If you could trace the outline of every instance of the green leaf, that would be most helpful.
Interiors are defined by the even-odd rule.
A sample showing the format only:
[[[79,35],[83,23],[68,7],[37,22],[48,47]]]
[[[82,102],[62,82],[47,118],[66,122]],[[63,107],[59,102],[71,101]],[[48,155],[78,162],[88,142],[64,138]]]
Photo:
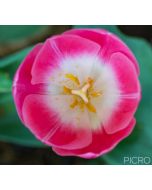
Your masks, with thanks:
[[[4,73],[0,72],[0,93],[12,92],[11,91],[12,82],[11,79],[9,78],[9,74],[8,73]]]
[[[20,51],[10,55],[4,58],[0,59],[0,69],[2,69],[7,66],[9,66],[13,64],[16,66],[17,69],[18,66],[24,58],[32,48],[33,47],[29,47],[27,48],[26,48]]]
[[[77,26],[74,28],[93,28],[102,28],[106,29],[111,32],[115,33],[118,36],[128,45],[135,55],[139,63],[140,69],[140,76],[139,78],[141,83],[142,91],[142,99],[141,101],[138,109],[135,116],[137,121],[137,123],[131,135],[117,145],[115,149],[109,153],[100,157],[100,158],[96,159],[97,161],[101,160],[101,164],[103,160],[108,164],[125,164],[124,161],[124,157],[140,157],[144,160],[139,162],[136,159],[138,165],[139,164],[147,164],[144,161],[145,156],[146,157],[150,157],[151,159],[152,151],[152,131],[151,127],[152,119],[152,78],[152,48],[148,42],[143,39],[140,38],[130,37],[121,33],[117,27],[115,26]],[[129,162],[128,164],[134,164],[133,162]]]
[[[47,26],[41,25],[43,26],[34,25],[32,26],[28,25],[30,26],[22,25],[1,25],[0,28],[0,43],[3,44],[15,42],[19,40],[27,40],[25,39],[30,38],[34,35],[37,35],[38,33],[43,31],[43,29]]]

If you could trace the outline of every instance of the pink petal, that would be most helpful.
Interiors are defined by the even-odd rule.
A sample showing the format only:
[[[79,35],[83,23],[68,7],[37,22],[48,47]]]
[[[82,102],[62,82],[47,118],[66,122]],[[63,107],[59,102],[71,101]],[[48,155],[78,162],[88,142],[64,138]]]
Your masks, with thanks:
[[[58,67],[64,57],[68,56],[79,56],[79,55],[84,53],[96,55],[99,51],[101,47],[97,44],[86,39],[77,36],[69,35],[61,35],[53,38],[48,39],[45,43],[43,47],[37,57],[32,68],[32,82],[33,84],[40,83],[49,83],[50,77],[54,67]]]
[[[23,112],[23,117],[25,125],[36,135],[36,137],[45,143],[52,146],[56,146],[68,149],[74,149],[81,148],[86,146],[90,143],[92,139],[91,132],[89,129],[76,129],[74,126],[61,123],[60,119],[57,115],[51,108],[46,100],[48,99],[48,95],[36,95],[32,94],[27,96],[24,101],[22,112]]]
[[[108,134],[111,134],[116,132],[124,128],[128,125],[132,118],[138,106],[140,98],[140,86],[136,72],[134,67],[131,62],[126,56],[121,53],[113,53],[111,57],[109,63],[112,67],[116,75],[119,85],[119,87],[121,91],[120,101],[109,120],[105,123],[104,124],[104,128]]]
[[[113,34],[108,32],[108,31],[101,29],[73,29],[63,33],[66,34],[70,34],[80,36],[84,38],[88,39],[97,43],[101,46],[102,50],[102,58],[106,61],[108,61],[111,55],[112,54],[116,52],[120,52],[126,55],[132,62],[135,67],[138,74],[139,74],[139,67],[136,59],[133,54],[127,46],[117,37]]]
[[[119,53],[113,53],[110,58],[109,63],[112,67],[116,74],[117,79],[120,84],[121,91],[125,94],[132,93],[138,93],[140,90],[140,85],[138,79],[138,77],[134,68],[131,61],[123,54],[118,52]]]
[[[120,141],[128,136],[132,131],[135,124],[135,119],[132,119],[129,124],[126,128],[114,134],[109,135],[103,130],[97,131],[93,133],[92,142],[90,145],[85,148],[76,150],[68,150],[55,147],[53,147],[53,150],[58,154],[62,156],[77,156],[90,159],[91,158],[95,158],[104,154],[112,150]]]
[[[42,47],[42,44],[37,44],[26,57],[22,63],[20,65],[15,75],[13,83],[13,95],[17,110],[17,111],[19,115],[21,120],[23,121],[22,114],[21,109],[22,111],[22,106],[24,99],[27,94],[29,94],[32,89],[31,84],[31,69],[34,61],[36,57],[38,52],[39,52]]]

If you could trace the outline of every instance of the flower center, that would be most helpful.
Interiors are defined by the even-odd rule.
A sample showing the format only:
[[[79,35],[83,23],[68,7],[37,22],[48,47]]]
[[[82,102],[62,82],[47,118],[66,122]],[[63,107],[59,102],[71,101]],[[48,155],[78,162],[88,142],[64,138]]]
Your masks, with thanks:
[[[96,113],[96,109],[92,103],[91,102],[91,97],[93,97],[95,98],[101,95],[103,93],[94,90],[93,83],[94,85],[94,80],[92,78],[88,77],[87,81],[83,84],[81,86],[79,79],[77,77],[70,73],[69,73],[65,75],[66,78],[70,80],[76,84],[78,88],[76,89],[71,89],[65,86],[63,86],[63,92],[66,94],[73,95],[73,101],[70,105],[70,108],[74,109],[78,105],[83,112],[85,107],[91,112]]]
[[[89,102],[87,94],[88,89],[90,88],[90,84],[88,83],[86,84],[79,90],[71,90],[71,92],[73,95],[77,95],[77,96],[81,97],[84,102],[87,103]]]

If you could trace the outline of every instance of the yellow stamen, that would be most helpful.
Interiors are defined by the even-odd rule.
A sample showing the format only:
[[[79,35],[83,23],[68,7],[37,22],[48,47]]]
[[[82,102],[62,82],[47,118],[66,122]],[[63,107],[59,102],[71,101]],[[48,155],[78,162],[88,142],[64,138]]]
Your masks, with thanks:
[[[77,99],[74,99],[73,103],[69,106],[72,108],[73,108],[78,105],[78,103]]]
[[[79,102],[79,106],[82,112],[83,111],[84,111],[85,102],[84,104],[83,100],[80,100]]]
[[[90,85],[91,86],[92,86],[94,82],[95,81],[91,78],[89,76],[87,81]]]
[[[101,95],[101,92],[98,92],[94,91],[90,93],[91,96],[96,97],[97,97]]]
[[[63,86],[63,92],[66,94],[71,94],[71,89],[67,88],[69,87]]]
[[[96,113],[96,110],[94,106],[93,106],[90,102],[86,104],[87,109],[91,112]]]
[[[77,77],[70,73],[69,73],[65,75],[65,77],[71,80],[77,84],[78,85],[80,85],[79,79]]]

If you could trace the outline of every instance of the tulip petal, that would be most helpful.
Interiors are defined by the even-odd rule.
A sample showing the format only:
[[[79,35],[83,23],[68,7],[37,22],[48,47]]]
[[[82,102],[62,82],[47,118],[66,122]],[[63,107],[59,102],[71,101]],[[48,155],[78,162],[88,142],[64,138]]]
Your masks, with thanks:
[[[42,47],[42,44],[37,44],[26,57],[22,63],[19,67],[14,78],[13,87],[13,95],[16,106],[16,108],[21,120],[23,121],[22,112],[22,105],[25,97],[29,94],[32,89],[31,84],[31,69],[34,61],[38,53]]]
[[[72,125],[63,124],[57,114],[51,108],[46,100],[48,99],[47,95],[37,95],[31,94],[26,97],[24,101],[22,112],[23,112],[23,117],[25,125],[36,135],[36,137],[48,145],[61,147],[64,148],[69,149],[73,149],[82,148],[88,145],[92,140],[91,132],[89,128],[81,129],[74,128],[76,127]]]
[[[75,150],[70,150],[62,149],[57,147],[53,147],[53,150],[58,154],[62,156],[78,156],[84,158],[89,158],[87,159],[95,158],[104,154],[108,152],[114,148],[120,141],[128,136],[132,131],[134,127],[135,123],[135,119],[132,119],[129,124],[126,128],[114,134],[108,135],[105,131],[101,129],[100,131],[93,132],[92,141],[92,143],[88,146],[86,148]]]
[[[114,53],[111,57],[109,63],[112,67],[116,75],[119,85],[120,91],[120,100],[112,115],[107,122],[103,123],[104,127],[104,128],[108,134],[111,134],[116,132],[124,128],[128,125],[132,118],[137,108],[140,98],[140,87],[137,75],[135,70],[131,62],[126,56],[121,53]]]
[[[37,57],[32,68],[32,84],[41,83],[49,83],[53,69],[59,66],[64,58],[68,56],[76,56],[86,54],[92,55],[97,55],[100,50],[100,46],[96,43],[86,39],[82,39],[81,37],[70,35],[60,35],[62,36],[57,36],[53,38],[48,39],[45,43],[43,47]]]
[[[127,56],[132,62],[135,67],[138,74],[139,74],[139,67],[136,59],[133,54],[130,50],[118,37],[111,33],[103,29],[73,29],[63,33],[66,34],[70,34],[80,36],[86,39],[88,39],[97,43],[100,45],[102,49],[101,54],[102,59],[103,59],[106,61],[108,61],[111,55],[112,54],[116,52],[120,52]]]

